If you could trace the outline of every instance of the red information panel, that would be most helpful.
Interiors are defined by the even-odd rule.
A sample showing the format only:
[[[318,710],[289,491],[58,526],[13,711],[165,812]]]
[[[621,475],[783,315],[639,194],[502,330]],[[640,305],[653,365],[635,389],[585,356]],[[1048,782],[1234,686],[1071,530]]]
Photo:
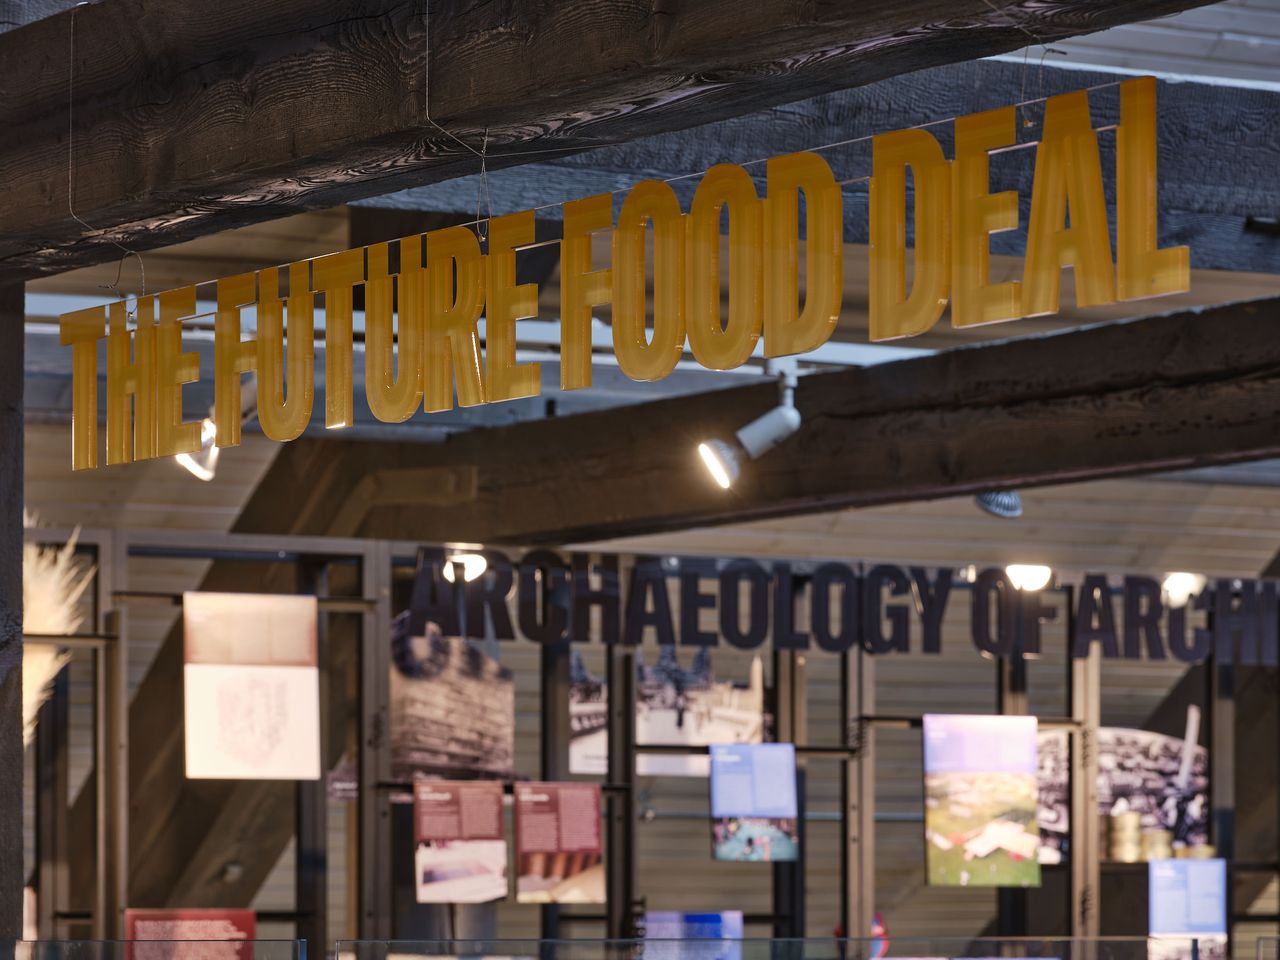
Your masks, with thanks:
[[[125,916],[127,941],[155,941],[131,943],[130,950],[131,960],[253,960],[253,941],[256,935],[256,918],[254,910],[242,909],[127,909]]]
[[[434,781],[418,779],[414,787],[416,900],[420,903],[482,903],[506,898],[508,890],[507,866],[508,854],[504,828],[502,784],[494,781]]]
[[[516,783],[515,788],[515,815],[518,865],[517,901],[532,903],[605,903],[601,815],[601,790],[598,784],[572,783]]]

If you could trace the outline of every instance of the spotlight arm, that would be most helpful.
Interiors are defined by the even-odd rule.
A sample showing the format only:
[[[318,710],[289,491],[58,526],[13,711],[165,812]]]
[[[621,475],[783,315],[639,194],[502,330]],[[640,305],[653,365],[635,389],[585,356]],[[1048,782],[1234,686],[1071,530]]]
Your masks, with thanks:
[[[794,394],[797,381],[797,368],[794,358],[767,361],[765,369],[768,374],[777,377],[779,390],[779,405],[737,431],[736,439],[751,459],[756,459],[796,432],[800,428],[801,418],[794,402]]]
[[[777,379],[779,389],[780,405],[794,407],[794,395],[798,380],[798,364],[795,358],[791,357],[766,360],[764,373]]]

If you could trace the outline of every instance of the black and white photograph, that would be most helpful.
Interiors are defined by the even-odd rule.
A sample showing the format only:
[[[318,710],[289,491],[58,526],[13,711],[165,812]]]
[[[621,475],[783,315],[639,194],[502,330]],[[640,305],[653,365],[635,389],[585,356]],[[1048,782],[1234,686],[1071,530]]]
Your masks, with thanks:
[[[1070,752],[1068,731],[1061,729],[1042,730],[1037,731],[1037,766],[1038,800],[1037,820],[1040,833],[1038,857],[1042,866],[1062,863],[1069,852],[1070,820]]]
[[[646,651],[636,650],[636,744],[704,746],[727,743],[762,743],[765,723],[763,661],[754,656],[741,679],[716,675],[710,649],[704,647],[689,655],[685,666],[675,646],[661,646],[652,665],[646,662]],[[608,692],[604,679],[589,673],[580,655],[574,653],[571,669],[570,715],[571,720],[570,773],[602,775],[607,771],[607,740],[606,723]],[[635,771],[641,775],[708,776],[709,764],[706,756],[640,754]]]
[[[514,764],[514,681],[510,671],[465,638],[445,636],[434,621],[427,621],[423,636],[408,636],[408,613],[394,620],[392,632],[392,664],[390,672],[390,731],[393,778],[407,782],[419,774],[447,777],[503,778],[511,775]]]
[[[1143,730],[1105,727],[1098,730],[1098,797],[1100,813],[1104,816],[1133,812],[1140,813],[1142,830],[1166,830],[1171,832],[1174,846],[1194,847],[1208,842],[1210,821],[1208,753],[1204,747],[1178,738]]]

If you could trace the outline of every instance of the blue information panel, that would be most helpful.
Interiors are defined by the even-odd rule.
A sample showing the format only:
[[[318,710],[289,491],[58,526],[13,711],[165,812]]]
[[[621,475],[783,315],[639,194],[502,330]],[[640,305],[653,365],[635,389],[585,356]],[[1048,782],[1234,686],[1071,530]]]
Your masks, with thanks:
[[[713,817],[795,817],[797,813],[794,745],[790,743],[711,745],[711,807]]]
[[[1175,859],[1149,862],[1149,933],[1154,936],[1174,936],[1193,937],[1223,935],[1227,934],[1227,881],[1226,862],[1221,859]]]
[[[771,862],[795,860],[798,855],[796,772],[794,747],[791,743],[714,745],[710,747],[711,767],[710,783],[714,857],[719,860]]]

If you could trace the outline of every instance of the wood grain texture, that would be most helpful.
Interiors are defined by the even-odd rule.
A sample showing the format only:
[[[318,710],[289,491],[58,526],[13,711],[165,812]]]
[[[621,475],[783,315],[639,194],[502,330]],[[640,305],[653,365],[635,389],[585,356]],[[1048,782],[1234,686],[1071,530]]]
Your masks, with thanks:
[[[488,177],[487,190],[498,213],[536,207],[591,193],[624,190],[640,180],[683,177],[722,162],[744,163],[829,143],[839,143],[1017,103],[1027,99],[1116,83],[1116,74],[981,60],[933,68],[694,128],[501,171]],[[1159,84],[1158,121],[1160,244],[1190,244],[1194,267],[1280,273],[1280,235],[1246,227],[1248,217],[1274,216],[1276,194],[1280,192],[1280,92],[1191,82]],[[856,180],[844,186],[846,243],[868,242],[868,177],[871,171],[869,143],[861,142],[826,152],[840,180]],[[361,205],[455,212],[474,211],[479,177],[474,176],[361,201]],[[997,253],[1022,254],[1030,208],[1033,156],[1029,151],[992,164],[992,191],[1019,191],[1021,229],[994,235],[992,245]],[[1093,92],[1090,102],[1096,127],[1118,123],[1118,92],[1113,86]],[[1114,135],[1099,136],[1107,197],[1114,203]],[[692,178],[672,184],[687,208],[698,181]],[[1022,138],[1037,136],[1040,107],[1025,113],[1032,124]],[[939,124],[930,131],[949,142],[950,124]]]
[[[24,277],[118,257],[113,240],[143,250],[227,228],[456,176],[476,169],[474,150],[488,137],[491,168],[526,162],[535,150],[575,151],[686,127],[934,66],[1015,49],[1025,43],[1027,29],[1048,41],[1197,6],[1205,0],[1139,0],[1121,5],[1105,0],[908,0],[855,4],[826,0],[695,0],[659,5],[643,0],[438,2],[427,23],[418,0],[317,0],[312,3],[179,0],[160,8],[143,0],[102,0],[0,35],[0,73],[8,83],[0,114],[7,135],[0,149],[0,275]],[[94,229],[86,232],[68,213],[68,105],[72,121],[75,212]],[[425,107],[426,51],[431,48],[430,118]],[[434,121],[471,146],[470,150],[432,125]],[[76,82],[69,104],[70,69]]]
[[[22,938],[24,860],[23,813],[22,600],[22,507],[23,441],[22,395],[23,335],[22,330],[23,284],[0,285],[0,940]]]
[[[340,508],[350,518],[354,495],[365,495],[368,515],[353,533],[377,537],[488,542],[571,542],[858,506],[942,497],[1008,486],[1020,487],[1239,461],[1280,454],[1280,342],[1272,335],[1280,300],[1269,299],[949,351],[917,359],[802,378],[795,398],[804,420],[800,432],[743,470],[742,480],[728,493],[713,487],[696,461],[696,442],[731,434],[777,401],[772,385],[740,387],[613,410],[454,435],[441,444],[415,446],[307,438],[285,445],[234,529],[259,532],[319,533]],[[477,493],[473,501],[446,506],[379,502],[375,486],[360,482],[375,471],[388,489],[393,470],[474,463]],[[306,490],[296,507],[282,510],[278,490]]]

